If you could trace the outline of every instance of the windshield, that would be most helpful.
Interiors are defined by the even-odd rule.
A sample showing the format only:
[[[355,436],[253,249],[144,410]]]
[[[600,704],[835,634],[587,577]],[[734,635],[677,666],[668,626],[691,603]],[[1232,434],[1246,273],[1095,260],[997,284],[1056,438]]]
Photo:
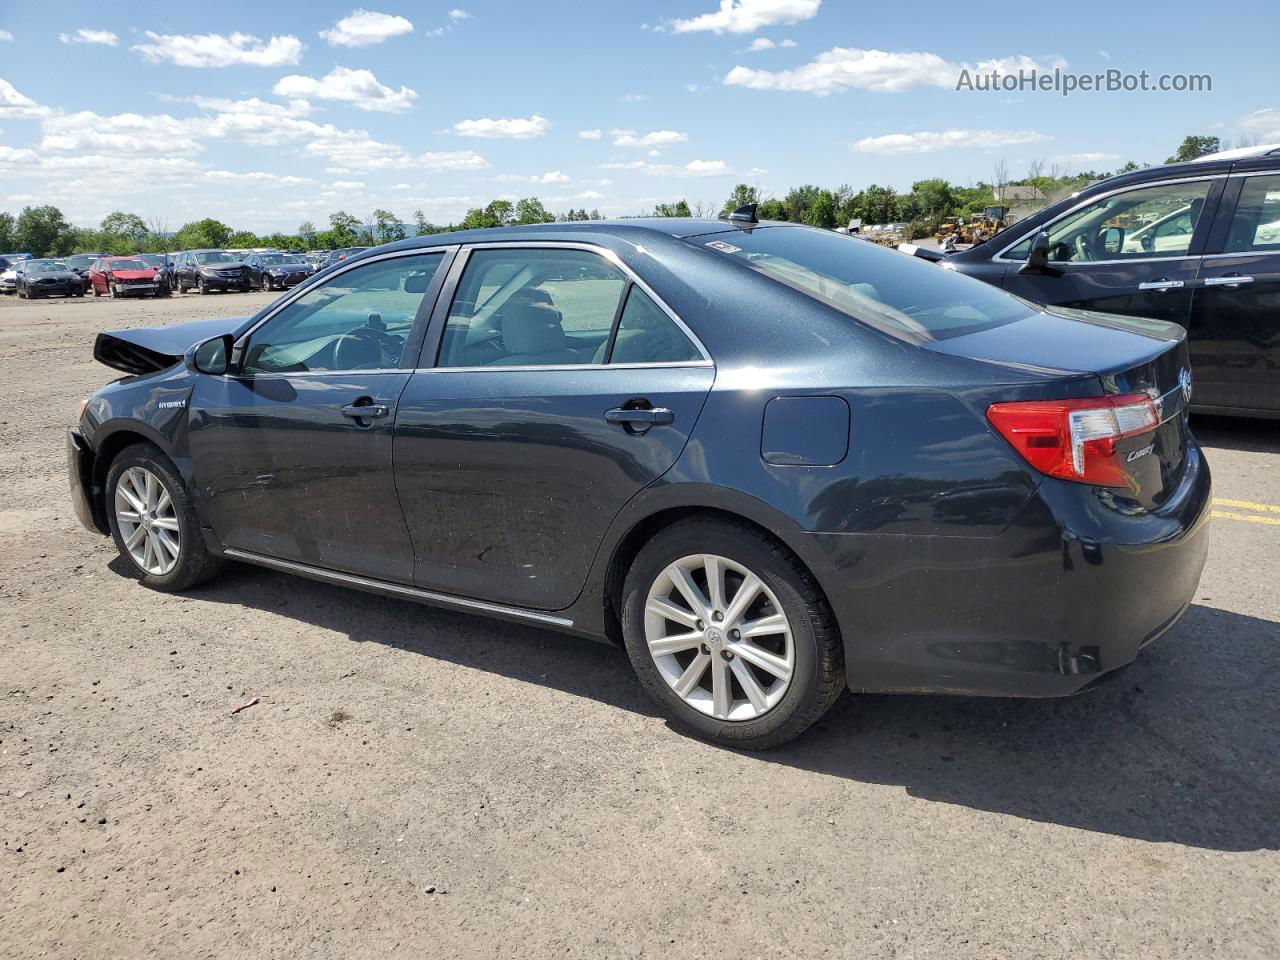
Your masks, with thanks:
[[[262,255],[260,258],[263,264],[268,266],[286,264],[299,264],[303,263],[301,257],[293,255],[287,255],[273,254],[271,255]]]
[[[83,254],[72,256],[65,261],[71,268],[80,269],[87,267],[100,257],[96,254]]]
[[[65,271],[69,268],[62,262],[58,261],[32,261],[27,263],[24,268],[25,272],[32,273],[48,273]]]
[[[127,259],[119,259],[108,261],[107,268],[113,272],[134,271],[141,271],[150,269],[150,267],[140,259],[132,258]]]
[[[202,264],[221,263],[231,261],[235,258],[224,252],[219,251],[215,252],[205,252],[192,254],[197,263]]]
[[[163,255],[143,255],[138,258],[149,265],[154,266],[162,266],[167,265],[167,258]]]
[[[1027,317],[1029,308],[1023,301],[984,283],[859,238],[817,229],[786,227],[765,227],[742,232],[690,238],[689,242],[709,248],[887,333],[920,341],[939,340],[1009,323]]]

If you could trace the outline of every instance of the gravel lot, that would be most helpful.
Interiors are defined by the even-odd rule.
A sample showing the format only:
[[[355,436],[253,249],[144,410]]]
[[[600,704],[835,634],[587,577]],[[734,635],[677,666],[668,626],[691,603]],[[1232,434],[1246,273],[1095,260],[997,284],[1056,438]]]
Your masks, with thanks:
[[[62,432],[81,398],[115,375],[90,358],[97,330],[255,311],[268,297],[255,293],[136,302],[0,300],[0,925],[2,957],[832,957],[887,958],[1276,957],[1280,936],[1280,495],[1280,424],[1198,420],[1222,503],[1200,596],[1182,623],[1116,682],[1080,699],[1042,702],[849,696],[800,742],[766,755],[742,755],[674,734],[641,697],[621,652],[584,641],[342,590],[243,566],[183,597],[146,592],[126,577],[110,543],[81,529],[67,504]]]

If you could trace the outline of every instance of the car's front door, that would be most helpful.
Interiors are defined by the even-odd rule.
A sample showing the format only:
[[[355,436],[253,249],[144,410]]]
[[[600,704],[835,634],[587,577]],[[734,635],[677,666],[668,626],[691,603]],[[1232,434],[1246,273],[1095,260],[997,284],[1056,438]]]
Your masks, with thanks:
[[[563,609],[577,598],[608,525],[631,496],[668,470],[683,450],[715,377],[710,358],[668,310],[611,257],[584,248],[498,246],[474,248],[456,267],[437,308],[423,358],[399,403],[394,446],[397,485],[416,552],[415,579],[422,587],[461,596],[543,610]]]
[[[1280,413],[1280,173],[1231,177],[1203,264],[1189,322],[1191,360],[1195,373],[1193,404],[1204,407]]]
[[[247,552],[384,579],[411,581],[412,549],[392,476],[392,432],[398,400],[411,373],[450,250],[390,255],[356,264],[286,302],[236,343],[232,375],[199,377],[190,401],[190,443],[193,471],[204,517],[224,545]]]
[[[1206,178],[1155,184],[1109,194],[1073,210],[1049,224],[1051,272],[1043,273],[1021,272],[1033,239],[1029,235],[1001,256],[1014,262],[1004,275],[1003,286],[1012,293],[1046,304],[1139,316],[1187,325],[1203,247],[1223,180]]]

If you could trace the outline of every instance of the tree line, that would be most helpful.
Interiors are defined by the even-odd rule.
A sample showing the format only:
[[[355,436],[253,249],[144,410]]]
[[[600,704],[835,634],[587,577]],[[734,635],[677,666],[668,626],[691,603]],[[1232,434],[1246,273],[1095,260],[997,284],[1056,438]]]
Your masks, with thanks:
[[[165,221],[122,211],[108,213],[97,229],[72,226],[56,206],[25,207],[17,216],[0,211],[0,252],[28,252],[38,257],[70,255],[81,251],[120,254],[206,248],[268,247],[296,251],[377,245],[405,238],[463,229],[479,229],[527,224],[602,219],[599,210],[573,209],[553,215],[536,196],[513,201],[499,199],[469,210],[459,223],[434,224],[418,209],[407,222],[389,210],[376,209],[367,221],[341,210],[329,215],[326,229],[304,221],[294,233],[257,234],[210,218],[189,222],[170,232]],[[916,181],[906,192],[875,184],[857,190],[846,184],[831,189],[809,184],[793,187],[783,197],[766,196],[756,187],[739,183],[722,205],[680,199],[637,214],[662,217],[722,216],[746,204],[757,203],[760,219],[788,221],[831,229],[860,219],[864,224],[908,222],[912,236],[929,235],[944,217],[973,215],[1000,203],[1009,187],[1033,187],[1044,203],[1066,195],[1095,180],[1142,168],[1132,161],[1112,172],[1071,172],[1061,165],[1032,160],[1023,178],[1011,179],[1004,161],[995,162],[990,179],[961,186],[939,177]],[[1220,150],[1224,146],[1216,136],[1189,135],[1166,162],[1180,162]]]

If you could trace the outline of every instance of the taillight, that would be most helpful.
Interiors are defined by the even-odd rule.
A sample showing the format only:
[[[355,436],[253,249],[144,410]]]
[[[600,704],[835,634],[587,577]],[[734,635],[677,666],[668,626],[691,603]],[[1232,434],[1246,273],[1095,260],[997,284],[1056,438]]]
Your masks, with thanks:
[[[1124,461],[1115,449],[1117,441],[1154,430],[1160,422],[1154,402],[1143,393],[1119,396],[1051,401],[999,403],[990,406],[986,414],[990,422],[1033,468],[1049,476],[1093,485],[1122,487],[1128,485]]]

